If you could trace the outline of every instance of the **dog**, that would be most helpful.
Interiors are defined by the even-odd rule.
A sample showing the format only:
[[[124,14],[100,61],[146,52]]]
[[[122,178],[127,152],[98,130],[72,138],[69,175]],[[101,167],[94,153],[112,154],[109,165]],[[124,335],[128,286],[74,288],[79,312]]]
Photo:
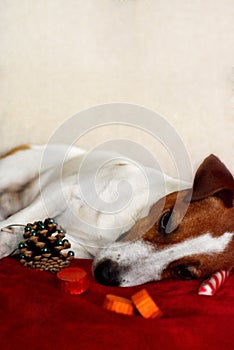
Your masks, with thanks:
[[[76,257],[85,258],[93,258],[93,272],[97,281],[105,285],[122,286],[132,286],[168,278],[205,278],[218,269],[232,270],[234,263],[233,248],[234,242],[234,210],[233,205],[234,181],[230,172],[216,156],[211,155],[205,159],[196,172],[193,185],[172,178],[154,169],[144,168],[147,182],[131,161],[119,155],[111,155],[112,160],[107,162],[105,153],[94,154],[86,165],[87,154],[84,150],[74,147],[62,145],[39,146],[35,145],[25,145],[16,148],[1,157],[0,162],[0,247],[0,259],[15,252],[23,234],[23,225],[51,216],[67,230],[67,237],[70,241]],[[118,185],[127,182],[131,184],[132,198],[128,202],[129,188],[124,185],[121,191],[122,198],[120,209],[118,206]],[[103,164],[98,174],[94,171]],[[93,199],[92,190],[97,192]]]

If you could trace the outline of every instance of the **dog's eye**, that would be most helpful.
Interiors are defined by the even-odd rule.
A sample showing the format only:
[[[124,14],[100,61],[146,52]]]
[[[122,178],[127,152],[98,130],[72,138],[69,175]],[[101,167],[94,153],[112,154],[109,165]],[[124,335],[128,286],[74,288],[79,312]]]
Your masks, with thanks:
[[[169,232],[169,230],[166,230],[168,224],[172,213],[172,209],[164,213],[160,219],[159,225],[159,229],[160,233],[164,234]]]
[[[182,279],[186,280],[195,279],[195,277],[191,267],[187,265],[181,265],[176,267],[176,274]]]

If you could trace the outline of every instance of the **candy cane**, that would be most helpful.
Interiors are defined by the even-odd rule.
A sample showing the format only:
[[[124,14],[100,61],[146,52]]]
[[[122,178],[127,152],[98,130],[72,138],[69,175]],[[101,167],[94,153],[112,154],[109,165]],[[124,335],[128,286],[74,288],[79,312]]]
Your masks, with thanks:
[[[200,285],[198,292],[199,295],[213,296],[217,291],[224,283],[228,278],[231,272],[228,270],[220,270],[215,273],[214,273],[206,280]]]

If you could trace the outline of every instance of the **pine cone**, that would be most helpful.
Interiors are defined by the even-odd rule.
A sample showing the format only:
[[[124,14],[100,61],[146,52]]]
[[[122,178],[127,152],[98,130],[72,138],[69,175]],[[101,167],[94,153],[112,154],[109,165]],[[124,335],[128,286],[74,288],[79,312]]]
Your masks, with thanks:
[[[19,243],[18,247],[20,251],[19,259],[24,266],[41,270],[49,271],[55,273],[68,266],[74,258],[74,251],[62,252],[62,250],[70,248],[71,244],[67,239],[64,239],[66,231],[60,226],[56,224],[52,218],[47,218],[44,222],[40,221],[35,221],[33,224],[29,223],[25,226],[24,235],[25,240]]]

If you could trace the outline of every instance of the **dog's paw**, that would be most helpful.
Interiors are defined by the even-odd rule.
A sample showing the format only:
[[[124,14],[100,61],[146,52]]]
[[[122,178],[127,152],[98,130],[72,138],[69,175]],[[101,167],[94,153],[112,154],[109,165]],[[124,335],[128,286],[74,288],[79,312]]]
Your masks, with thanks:
[[[8,227],[6,228],[1,228],[0,231],[0,259],[2,259],[4,257],[8,256],[13,253],[17,250],[19,241],[22,240],[23,236],[23,233],[22,228],[16,228],[18,229]]]

